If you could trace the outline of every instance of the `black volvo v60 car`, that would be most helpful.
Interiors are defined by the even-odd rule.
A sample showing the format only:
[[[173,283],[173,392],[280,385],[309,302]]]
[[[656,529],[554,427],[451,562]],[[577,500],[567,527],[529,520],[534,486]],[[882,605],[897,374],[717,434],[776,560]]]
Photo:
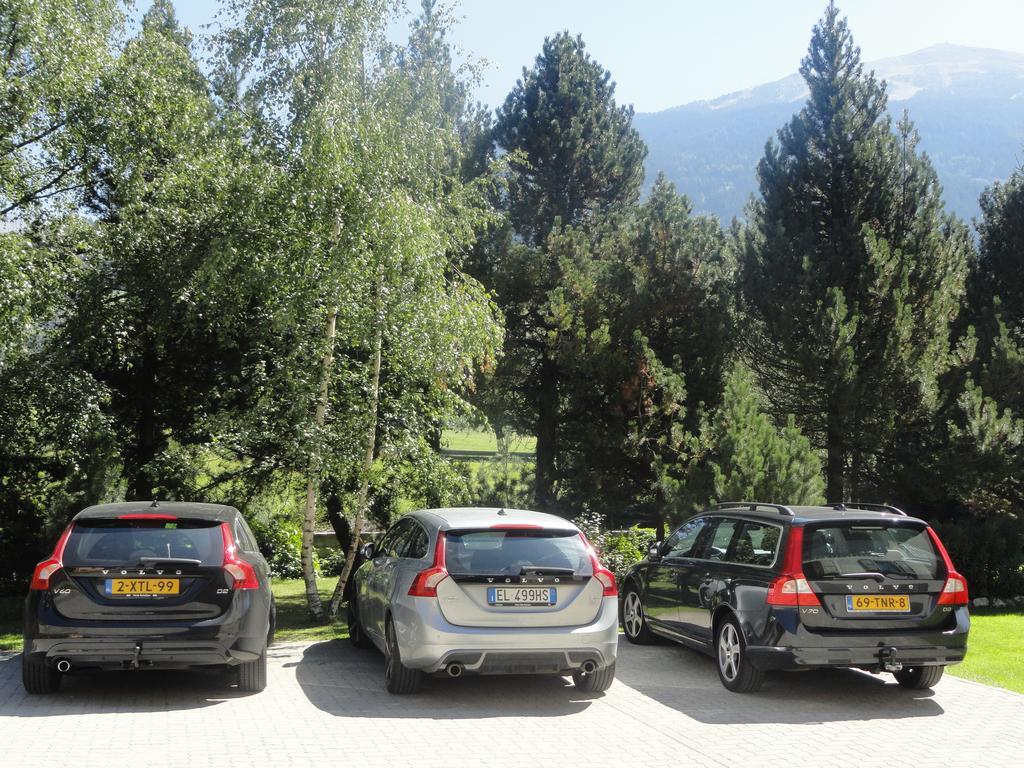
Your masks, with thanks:
[[[174,669],[211,666],[233,671],[240,689],[259,692],[266,686],[266,649],[273,636],[274,608],[267,563],[259,553],[255,538],[239,511],[229,506],[178,502],[139,502],[93,506],[77,514],[60,537],[51,556],[36,566],[26,604],[22,673],[24,688],[31,694],[57,691],[63,674],[86,669]]]
[[[936,533],[925,522],[883,505],[796,507],[762,503],[740,502],[719,505],[685,522],[662,543],[653,544],[647,558],[631,569],[622,583],[622,621],[627,640],[645,644],[663,636],[715,656],[720,679],[727,689],[746,693],[760,688],[766,671],[822,667],[853,667],[876,672],[892,672],[901,687],[928,688],[938,682],[946,665],[959,663],[966,653],[969,624],[967,583],[957,572]]]

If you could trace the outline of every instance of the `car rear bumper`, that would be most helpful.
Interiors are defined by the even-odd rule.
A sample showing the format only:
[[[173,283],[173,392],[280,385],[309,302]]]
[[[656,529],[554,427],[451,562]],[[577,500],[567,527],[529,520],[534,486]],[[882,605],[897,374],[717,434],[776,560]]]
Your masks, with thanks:
[[[904,666],[950,665],[963,661],[967,647],[958,648],[938,645],[919,645],[891,645],[867,647],[748,647],[747,652],[753,665],[762,670],[790,670],[814,667],[854,667],[883,670],[887,665],[900,664]]]
[[[80,668],[107,669],[179,669],[200,666],[233,666],[246,661],[253,661],[259,657],[260,649],[246,649],[242,643],[229,646],[216,642],[152,639],[132,641],[121,639],[82,639],[34,641],[28,653],[44,658],[47,663],[55,666],[62,661],[68,662],[72,670]]]
[[[591,661],[599,668],[607,667],[616,660],[618,639],[617,598],[603,598],[601,608],[595,620],[587,625],[572,627],[464,627],[451,624],[444,619],[435,601],[417,599],[415,607],[396,606],[393,617],[403,664],[429,673],[441,671],[451,664],[458,664],[465,672],[485,674],[569,674]]]
[[[889,668],[893,665],[914,666],[947,665],[959,663],[966,655],[969,630],[969,617],[966,609],[957,610],[955,627],[944,631],[891,634],[873,633],[814,633],[801,628],[795,633],[786,633],[770,646],[748,645],[747,652],[753,664],[762,670],[795,669],[814,667],[855,667],[877,670]]]
[[[220,617],[191,623],[183,622],[162,623],[155,621],[82,621],[64,618],[51,607],[30,596],[24,638],[25,655],[56,665],[64,659],[73,668],[124,669],[178,669],[199,666],[232,666],[258,658],[267,641],[269,619],[264,608],[247,598],[238,598],[230,609]]]

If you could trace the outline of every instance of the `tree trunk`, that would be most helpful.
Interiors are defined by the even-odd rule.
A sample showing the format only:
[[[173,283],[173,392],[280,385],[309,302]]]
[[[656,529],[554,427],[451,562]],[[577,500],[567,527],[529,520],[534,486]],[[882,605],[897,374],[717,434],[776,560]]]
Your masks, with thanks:
[[[843,429],[841,413],[837,403],[830,400],[828,407],[826,441],[827,458],[826,465],[826,502],[842,502],[846,500],[844,482],[844,476],[846,453],[846,436]]]
[[[539,511],[554,512],[555,500],[555,461],[557,446],[559,403],[558,371],[555,362],[545,355],[541,363],[539,378],[540,395],[538,405],[538,418],[536,430],[536,503]]]
[[[314,619],[321,620],[325,617],[317,586],[313,557],[316,505],[321,473],[321,439],[320,432],[324,424],[329,395],[329,388],[333,365],[333,349],[335,340],[338,309],[333,307],[328,314],[324,332],[325,349],[322,364],[318,399],[314,419],[314,446],[310,461],[307,479],[306,496],[302,532],[301,561],[308,608]]]
[[[145,346],[136,379],[137,384],[134,396],[137,404],[136,439],[130,463],[131,469],[127,492],[128,498],[132,500],[148,500],[154,498],[154,482],[148,465],[152,462],[159,450],[161,436],[154,405],[155,397],[155,381],[157,362],[151,338],[147,332],[143,341]]]
[[[370,478],[376,447],[376,435],[379,419],[379,403],[380,381],[383,335],[383,319],[380,312],[382,297],[382,286],[378,285],[378,301],[377,324],[374,343],[374,354],[370,393],[370,422],[368,426],[366,439],[367,443],[363,467],[363,473],[356,504],[356,517],[351,533],[351,542],[349,546],[344,567],[331,599],[329,610],[331,617],[337,616],[345,593],[345,587],[350,577],[360,544],[365,518]]]

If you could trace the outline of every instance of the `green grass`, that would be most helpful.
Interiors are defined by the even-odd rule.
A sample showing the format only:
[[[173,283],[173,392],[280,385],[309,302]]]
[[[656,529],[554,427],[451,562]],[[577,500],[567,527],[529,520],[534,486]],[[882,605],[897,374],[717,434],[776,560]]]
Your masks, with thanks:
[[[498,448],[496,435],[491,430],[465,430],[445,430],[442,437],[442,447],[452,450],[487,452],[496,452]],[[526,452],[531,453],[535,451],[536,439],[531,436],[513,436],[509,445],[509,450],[513,452]]]
[[[326,640],[336,638],[347,638],[348,632],[343,618],[327,624],[314,622],[310,617],[306,605],[304,582],[300,579],[275,579],[273,585],[277,611],[277,627],[276,638],[278,642]],[[22,643],[22,619],[23,597],[0,595],[0,650],[20,650]],[[317,579],[321,597],[326,606],[330,599],[337,580],[336,576]]]
[[[22,643],[22,614],[24,603],[24,596],[0,595],[0,650],[20,650]]]
[[[948,672],[962,678],[1015,691],[1024,694],[1024,656],[1021,652],[1021,638],[1024,634],[1024,612],[997,612],[981,611],[976,614],[972,613],[968,652],[964,662],[948,668]]]
[[[277,614],[276,642],[305,641],[317,641],[348,637],[347,626],[342,618],[327,624],[315,622],[310,616],[307,607],[304,583],[302,579],[275,579],[273,585]],[[326,607],[330,599],[338,577],[322,577],[317,580],[321,598]]]

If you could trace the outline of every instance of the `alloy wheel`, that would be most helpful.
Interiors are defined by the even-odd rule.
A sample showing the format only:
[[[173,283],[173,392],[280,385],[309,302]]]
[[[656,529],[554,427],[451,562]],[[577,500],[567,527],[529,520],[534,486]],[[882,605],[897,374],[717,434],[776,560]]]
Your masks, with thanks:
[[[729,622],[724,624],[719,634],[718,651],[718,663],[723,676],[729,681],[736,680],[739,670],[741,651],[739,638],[734,623]]]
[[[395,659],[395,655],[393,645],[394,639],[392,626],[390,621],[386,624],[385,633],[385,681],[390,682],[393,676]]]
[[[628,635],[633,638],[637,637],[641,630],[643,623],[643,611],[639,596],[636,592],[630,591],[626,596],[623,609],[623,622],[624,628]]]

